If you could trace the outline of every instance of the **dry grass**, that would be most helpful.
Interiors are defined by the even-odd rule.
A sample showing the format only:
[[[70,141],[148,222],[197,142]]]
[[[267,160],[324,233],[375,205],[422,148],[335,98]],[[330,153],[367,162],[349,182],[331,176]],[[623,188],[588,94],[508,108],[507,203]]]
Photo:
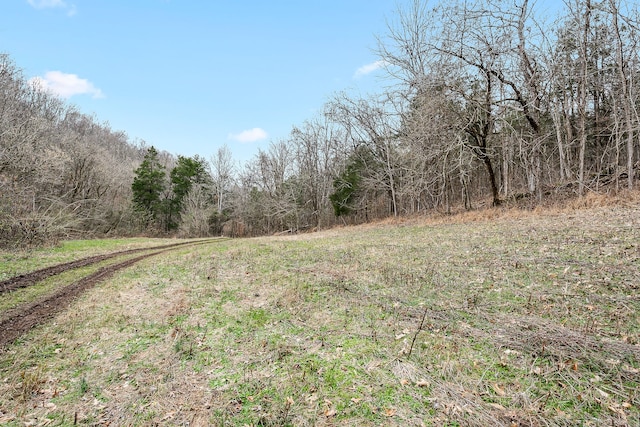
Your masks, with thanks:
[[[228,241],[177,252],[142,263],[86,294],[72,309],[0,354],[0,423],[8,425],[239,425],[294,425],[501,426],[640,425],[640,299],[637,292],[640,281],[640,209],[637,198],[608,204],[597,198],[580,207],[566,206],[533,211],[496,209],[455,218],[423,218],[323,231],[315,234]]]

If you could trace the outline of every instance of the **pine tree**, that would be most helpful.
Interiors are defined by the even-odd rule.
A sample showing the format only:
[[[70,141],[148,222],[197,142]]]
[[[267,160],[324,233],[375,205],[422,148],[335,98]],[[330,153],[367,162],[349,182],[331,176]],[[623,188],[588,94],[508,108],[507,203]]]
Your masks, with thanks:
[[[183,209],[184,200],[195,184],[205,185],[210,183],[211,180],[206,168],[206,161],[197,155],[193,157],[178,156],[177,165],[170,171],[170,179],[173,192],[173,196],[169,208],[169,228],[176,228],[179,219]]]
[[[359,158],[354,156],[349,162],[343,172],[333,182],[334,191],[329,197],[335,212],[336,217],[350,215],[355,208],[354,202],[360,190],[360,186],[362,178],[361,174],[364,166],[362,162]]]
[[[162,194],[166,187],[166,173],[165,168],[159,161],[157,150],[152,146],[148,150],[141,165],[135,171],[136,175],[132,184],[133,200],[135,207],[147,214],[151,219],[155,220],[159,217],[162,210]]]

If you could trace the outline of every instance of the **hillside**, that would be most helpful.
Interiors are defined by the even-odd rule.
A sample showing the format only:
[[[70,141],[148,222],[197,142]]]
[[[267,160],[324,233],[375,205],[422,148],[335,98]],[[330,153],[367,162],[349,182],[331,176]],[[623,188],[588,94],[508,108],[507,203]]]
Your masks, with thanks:
[[[504,426],[637,425],[640,421],[640,330],[638,286],[640,279],[640,203],[634,200],[601,206],[593,199],[589,208],[528,211],[490,209],[482,215],[348,227],[300,235],[229,240],[178,249],[138,263],[89,290],[67,310],[0,352],[0,424],[5,425],[292,425]],[[31,270],[26,265],[36,257],[49,265],[129,245],[125,240],[96,248],[96,242],[75,242],[21,256],[2,252],[0,275]],[[10,299],[28,299],[27,289],[0,296],[4,308]]]

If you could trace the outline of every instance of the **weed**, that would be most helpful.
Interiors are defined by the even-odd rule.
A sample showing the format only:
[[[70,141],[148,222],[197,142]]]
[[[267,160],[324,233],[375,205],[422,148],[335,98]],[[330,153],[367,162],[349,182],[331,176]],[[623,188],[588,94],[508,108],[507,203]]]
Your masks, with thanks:
[[[191,332],[191,331],[178,330],[178,332],[176,332],[176,336],[174,346],[174,351],[179,355],[181,359],[190,360],[194,358],[194,350],[195,340]]]
[[[89,386],[87,382],[85,377],[83,377],[80,379],[79,386],[79,394],[82,396],[88,392],[89,388]]]
[[[38,368],[34,368],[20,372],[20,383],[18,384],[19,396],[23,401],[27,401],[36,393],[37,393],[41,386],[45,381],[43,377],[42,369]]]

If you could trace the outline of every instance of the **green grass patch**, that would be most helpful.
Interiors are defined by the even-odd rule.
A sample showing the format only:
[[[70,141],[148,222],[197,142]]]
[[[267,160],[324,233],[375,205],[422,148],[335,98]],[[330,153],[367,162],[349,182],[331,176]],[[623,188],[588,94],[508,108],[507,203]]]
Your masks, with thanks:
[[[216,244],[185,248],[142,262],[101,285],[77,302],[77,316],[66,315],[24,338],[0,356],[0,397],[1,416],[23,424],[31,414],[61,421],[61,413],[82,413],[81,423],[243,425],[427,425],[431,426],[540,425],[632,425],[640,423],[640,366],[638,349],[640,300],[635,289],[640,281],[640,226],[636,207],[625,210],[593,210],[565,215],[520,217],[442,225],[415,224],[357,227],[299,236],[229,240]],[[58,407],[47,411],[49,401]]]

